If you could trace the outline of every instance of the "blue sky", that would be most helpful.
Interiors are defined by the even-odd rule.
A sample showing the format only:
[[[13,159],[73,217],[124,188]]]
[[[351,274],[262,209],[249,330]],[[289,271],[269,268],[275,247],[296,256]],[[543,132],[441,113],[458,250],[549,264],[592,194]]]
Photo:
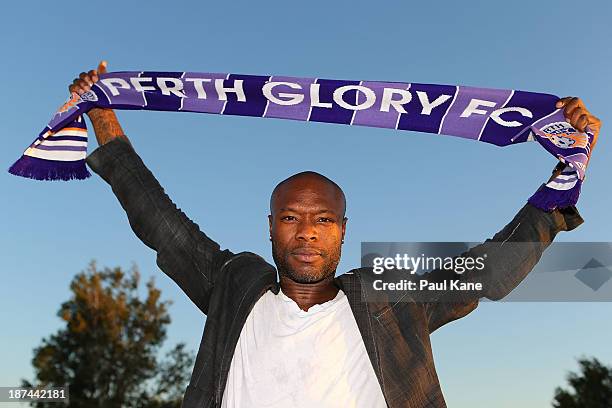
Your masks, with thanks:
[[[4,142],[0,162],[6,170],[37,134],[67,95],[66,87],[75,75],[106,58],[110,70],[196,71],[452,84],[519,89],[580,96],[605,123],[578,206],[586,222],[578,230],[558,236],[563,241],[612,241],[608,163],[612,157],[612,146],[606,134],[612,116],[607,101],[611,92],[610,2],[517,2],[347,2],[311,1],[289,6],[287,2],[186,2],[8,2],[0,16],[1,130]],[[175,202],[224,248],[257,252],[271,261],[266,219],[269,194],[276,183],[295,172],[310,169],[325,174],[340,184],[347,194],[349,222],[340,273],[358,266],[361,241],[482,241],[503,227],[550,173],[555,160],[536,144],[524,144],[502,149],[456,138],[370,128],[237,117],[153,112],[119,112],[119,117],[134,146]],[[197,349],[205,318],[155,265],[155,254],[137,240],[109,187],[98,176],[84,182],[44,183],[21,179],[0,171],[2,228],[0,235],[0,323],[0,386],[18,385],[20,378],[31,377],[32,348],[61,325],[55,311],[68,296],[68,281],[94,258],[101,265],[128,267],[136,262],[145,277],[154,276],[165,297],[174,300],[168,346],[180,340]],[[555,386],[563,384],[566,371],[576,367],[575,358],[587,354],[612,364],[611,303],[488,303],[467,317],[441,329],[431,337],[439,376],[449,407],[539,407],[549,405]]]

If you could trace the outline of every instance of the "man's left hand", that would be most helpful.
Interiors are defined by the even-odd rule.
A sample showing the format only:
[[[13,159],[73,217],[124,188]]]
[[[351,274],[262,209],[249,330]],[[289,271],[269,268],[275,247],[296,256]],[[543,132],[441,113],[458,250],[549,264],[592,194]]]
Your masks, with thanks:
[[[559,109],[563,108],[564,115],[570,124],[576,129],[581,132],[585,132],[587,125],[594,135],[591,145],[591,153],[595,147],[601,126],[601,120],[590,113],[580,98],[576,97],[565,97],[558,100],[555,107]]]

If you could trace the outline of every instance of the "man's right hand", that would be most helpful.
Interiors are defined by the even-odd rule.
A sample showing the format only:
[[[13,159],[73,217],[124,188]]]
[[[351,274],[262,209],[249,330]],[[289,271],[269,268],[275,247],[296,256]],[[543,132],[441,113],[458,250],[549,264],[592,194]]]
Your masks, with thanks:
[[[94,108],[87,113],[93,125],[97,141],[100,146],[116,138],[121,138],[129,142],[122,129],[113,110],[109,109]],[[69,87],[69,92],[81,95],[89,91],[94,84],[99,80],[99,74],[106,73],[107,64],[106,61],[101,61],[97,69],[86,72],[82,72],[79,77],[74,79],[73,83]]]

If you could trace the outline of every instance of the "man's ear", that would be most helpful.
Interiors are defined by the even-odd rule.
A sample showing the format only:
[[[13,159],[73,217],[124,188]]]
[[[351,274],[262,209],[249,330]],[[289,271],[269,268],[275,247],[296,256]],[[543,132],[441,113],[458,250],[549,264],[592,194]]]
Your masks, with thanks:
[[[342,241],[344,242],[345,235],[346,229],[346,227],[348,219],[347,217],[344,217],[342,223]]]
[[[270,215],[268,215],[269,227],[269,231],[270,239],[272,236],[272,227],[273,221],[273,217],[270,213]]]

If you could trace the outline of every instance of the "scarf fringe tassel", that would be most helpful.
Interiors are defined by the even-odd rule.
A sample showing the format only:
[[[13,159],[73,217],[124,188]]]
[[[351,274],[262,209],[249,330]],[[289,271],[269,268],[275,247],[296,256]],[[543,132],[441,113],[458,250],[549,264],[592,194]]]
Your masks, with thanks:
[[[27,156],[21,156],[9,169],[9,173],[19,176],[32,179],[49,181],[60,180],[66,181],[71,180],[81,180],[89,178],[91,175],[86,166],[85,160],[71,161],[60,161],[48,160]]]

